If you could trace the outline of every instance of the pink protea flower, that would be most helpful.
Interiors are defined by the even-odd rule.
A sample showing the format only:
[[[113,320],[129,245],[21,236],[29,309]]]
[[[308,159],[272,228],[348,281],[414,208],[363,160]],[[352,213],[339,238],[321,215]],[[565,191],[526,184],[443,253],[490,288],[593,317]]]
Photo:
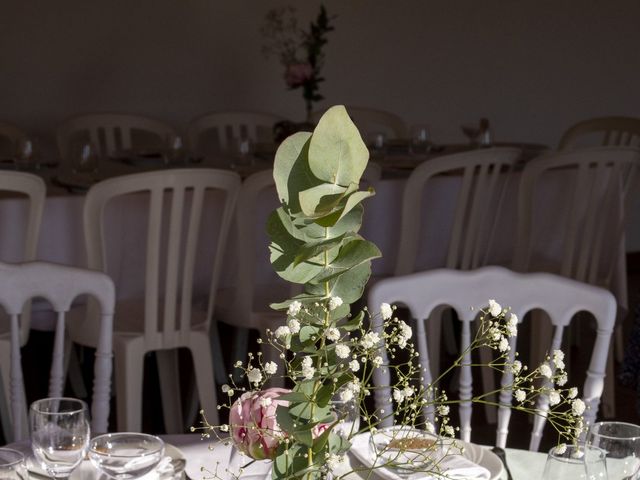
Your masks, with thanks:
[[[277,446],[284,436],[276,420],[276,410],[279,405],[288,406],[288,401],[278,400],[278,396],[291,392],[287,389],[277,388],[271,388],[258,392],[245,392],[231,407],[229,420],[233,442],[239,450],[251,457],[258,460],[275,458]]]
[[[313,68],[309,63],[296,63],[287,65],[285,72],[285,81],[288,87],[293,88],[299,87],[312,78],[314,73]]]

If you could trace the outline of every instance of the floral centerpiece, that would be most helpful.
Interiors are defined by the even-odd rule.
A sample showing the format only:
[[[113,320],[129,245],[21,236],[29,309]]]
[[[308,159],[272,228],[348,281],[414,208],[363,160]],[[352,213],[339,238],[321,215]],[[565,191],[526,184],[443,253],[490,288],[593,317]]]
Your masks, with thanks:
[[[271,307],[283,312],[281,325],[262,340],[278,351],[281,362],[264,362],[260,354],[235,364],[245,375],[249,388],[232,384],[222,387],[228,396],[229,424],[213,426],[204,421],[205,435],[230,432],[235,447],[254,460],[272,459],[272,478],[314,480],[344,474],[345,455],[362,432],[374,433],[392,418],[402,428],[431,435],[434,440],[421,446],[427,450],[440,448],[440,439],[454,439],[456,430],[448,416],[453,402],[438,384],[442,376],[426,387],[422,384],[419,357],[412,343],[412,327],[395,316],[394,307],[383,303],[375,314],[366,310],[352,316],[350,305],[361,297],[371,271],[371,261],[381,255],[377,247],[360,236],[364,200],[374,194],[372,190],[361,191],[357,188],[368,161],[368,150],[343,106],[330,107],[313,132],[299,132],[286,139],[277,151],[273,173],[281,206],[269,217],[267,229],[271,239],[271,264],[282,278],[305,286],[302,294]],[[492,299],[481,313],[478,330],[470,346],[447,371],[461,366],[468,351],[488,347],[496,353],[489,367],[501,371],[513,371],[513,384],[501,387],[513,391],[515,409],[539,415],[536,401],[540,395],[548,398],[547,420],[559,432],[559,442],[572,441],[582,432],[584,404],[574,389],[561,387],[567,381],[561,352],[554,352],[541,366],[530,370],[518,360],[509,361],[507,339],[516,334],[518,319]],[[371,408],[369,397],[379,388],[387,388],[394,402],[394,412]],[[416,462],[415,456],[403,458],[421,471],[440,474],[441,464],[428,454],[430,461]],[[392,370],[395,385],[373,385],[373,372],[380,368]],[[263,388],[269,378],[285,376],[293,388]],[[384,468],[395,460],[378,451],[380,460],[366,468]],[[416,437],[396,443],[399,449],[416,447]],[[357,419],[350,418],[344,404],[352,404]],[[472,402],[491,402],[488,396],[478,395]]]
[[[299,29],[296,17],[296,10],[292,7],[286,7],[270,10],[267,14],[262,30],[265,41],[263,51],[266,56],[274,55],[278,56],[281,63],[285,68],[284,78],[287,86],[291,89],[301,88],[306,108],[306,121],[309,122],[314,103],[324,98],[319,92],[319,83],[325,80],[320,75],[324,60],[323,48],[327,42],[327,34],[334,29],[329,22],[333,19],[328,16],[325,7],[321,6],[315,22],[311,22],[308,31]]]

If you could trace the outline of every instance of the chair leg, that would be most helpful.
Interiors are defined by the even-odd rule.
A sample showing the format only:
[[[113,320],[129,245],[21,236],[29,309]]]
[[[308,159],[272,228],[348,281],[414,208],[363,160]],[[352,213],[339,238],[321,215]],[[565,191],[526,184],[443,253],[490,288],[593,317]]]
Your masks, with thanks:
[[[496,390],[496,383],[493,369],[489,368],[481,368],[483,391],[486,392],[491,392]],[[493,425],[497,423],[497,409],[494,405],[485,404],[485,413],[488,423]],[[479,349],[479,353],[481,364],[489,364],[493,359],[493,353],[491,349],[487,347],[483,347]],[[496,395],[494,394],[486,398],[491,402],[496,402]]]
[[[197,387],[201,408],[204,412],[209,423],[213,425],[219,424],[217,394],[212,357],[209,340],[206,333],[192,332],[191,337],[190,348],[192,352]]]
[[[601,408],[602,416],[607,419],[612,419],[616,416],[615,393],[615,374],[614,355],[613,348],[610,348],[607,360],[603,392],[601,398]]]
[[[118,430],[124,432],[128,431],[133,432],[141,431],[141,419],[143,384],[144,358],[144,352],[137,342],[128,343],[118,342],[114,345],[115,366],[117,426]]]
[[[170,349],[168,350],[159,350],[155,352],[157,357],[162,404],[163,415],[166,433],[171,434],[183,433],[184,426],[182,422],[182,408],[180,394],[180,380],[178,362],[178,349]]]

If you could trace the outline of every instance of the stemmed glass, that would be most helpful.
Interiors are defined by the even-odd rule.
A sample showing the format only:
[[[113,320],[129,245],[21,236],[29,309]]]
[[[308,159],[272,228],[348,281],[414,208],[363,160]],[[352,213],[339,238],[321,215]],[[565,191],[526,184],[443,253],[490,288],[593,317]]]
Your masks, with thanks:
[[[8,448],[0,448],[0,478],[4,480],[26,480],[28,477],[24,455],[20,452],[16,450]]]
[[[605,452],[600,449],[587,446],[579,446],[571,445],[561,450],[557,447],[552,448],[549,452],[543,473],[542,480],[563,480],[567,479],[586,480],[607,480],[607,470],[605,462]]]
[[[600,422],[592,425],[587,435],[587,445],[600,448],[605,451],[607,468],[610,480],[640,480],[640,426],[622,422]]]
[[[479,124],[472,124],[464,124],[460,127],[463,133],[469,140],[469,145],[473,147],[478,146],[478,137],[480,136],[481,130]]]
[[[414,125],[411,130],[412,135],[411,142],[411,153],[417,154],[426,153],[428,149],[429,145],[430,136],[428,127],[425,125]]]
[[[36,459],[44,470],[51,476],[57,479],[69,477],[72,472],[83,460],[87,451],[90,437],[90,429],[88,419],[88,411],[86,403],[80,400],[71,398],[45,398],[32,403],[29,411],[32,449]]]
[[[334,413],[340,420],[338,424],[333,428],[333,432],[345,438],[349,438],[358,433],[360,426],[360,413],[358,405],[355,399],[344,401],[340,399],[339,394],[337,394],[331,401],[331,406]]]
[[[80,174],[87,174],[94,173],[98,170],[99,164],[99,157],[97,147],[92,142],[78,142],[73,145],[72,160],[72,167],[73,173]]]

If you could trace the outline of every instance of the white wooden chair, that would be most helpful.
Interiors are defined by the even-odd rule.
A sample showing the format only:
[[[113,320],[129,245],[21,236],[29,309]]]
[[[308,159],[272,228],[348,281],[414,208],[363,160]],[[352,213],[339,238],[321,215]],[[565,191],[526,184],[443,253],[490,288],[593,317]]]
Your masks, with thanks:
[[[430,247],[423,237],[422,226],[430,215],[442,216],[441,209],[430,207],[423,201],[424,192],[428,190],[435,176],[450,175],[459,182],[459,187],[452,186],[452,198],[447,208],[452,210],[452,225],[449,231],[444,224],[438,231],[439,236],[448,235],[448,251],[441,267],[465,270],[487,265],[492,248],[493,238],[499,228],[498,221],[505,190],[511,177],[511,172],[521,153],[518,148],[500,148],[482,149],[435,158],[423,163],[410,174],[403,194],[400,233],[395,271],[395,275],[403,275],[434,267],[418,262],[421,251]],[[437,368],[440,354],[438,339],[440,335],[442,319],[435,313],[429,325],[431,342],[430,349],[432,362]]]
[[[100,156],[109,156],[123,150],[138,148],[156,148],[165,149],[171,145],[176,134],[174,129],[163,122],[143,116],[120,113],[90,113],[71,118],[59,125],[56,132],[58,149],[62,159],[67,160],[72,153],[71,149],[73,144],[78,141],[91,142],[97,149]]]
[[[117,394],[118,430],[123,431],[140,431],[141,425],[143,364],[145,353],[155,351],[158,360],[165,426],[169,433],[177,433],[183,430],[176,350],[185,346],[193,355],[195,376],[201,405],[212,422],[217,422],[217,405],[210,337],[210,325],[222,262],[225,255],[226,241],[240,183],[240,177],[233,172],[211,169],[176,169],[117,177],[97,184],[89,190],[84,207],[85,236],[89,268],[107,271],[111,262],[122,261],[117,258],[108,258],[104,237],[105,211],[115,199],[130,201],[143,198],[148,201],[148,211],[140,221],[147,223],[146,241],[135,254],[145,258],[144,297],[117,301],[114,329],[115,378]],[[90,309],[85,324],[81,324],[82,316],[69,323],[69,333],[73,341],[86,346],[96,346],[95,318]],[[201,266],[203,260],[197,256],[203,226],[214,229],[212,244],[206,250],[215,252],[211,265]],[[207,286],[194,283],[194,278],[201,268],[205,273]]]
[[[46,194],[46,185],[40,177],[28,173],[8,171],[1,171],[0,176],[0,192],[6,192],[26,197],[28,204],[26,212],[26,229],[24,233],[24,248],[22,252],[21,261],[35,261],[38,243],[39,232]],[[0,420],[2,421],[4,437],[8,439],[11,434],[8,409],[9,401],[10,356],[11,346],[10,323],[8,318],[0,314],[0,374],[2,381],[3,398],[0,398]],[[19,328],[19,347],[24,346],[28,341],[30,326],[30,304],[28,304],[23,312]],[[4,234],[18,235],[18,233],[5,230]]]
[[[5,361],[10,363],[10,399],[13,427],[13,440],[16,441],[28,438],[28,426],[26,418],[26,403],[20,353],[20,316],[26,303],[33,298],[38,297],[46,299],[57,314],[57,321],[48,393],[50,397],[62,397],[64,389],[64,355],[65,315],[69,310],[74,299],[80,295],[87,294],[94,298],[100,307],[99,321],[95,324],[96,350],[92,404],[92,432],[106,432],[108,425],[112,363],[112,327],[115,292],[112,280],[103,273],[42,262],[32,262],[15,265],[0,263],[0,305],[11,318],[11,360],[2,358],[3,370]]]
[[[0,122],[0,157],[8,155],[12,156],[16,154],[21,144],[25,142],[28,138],[26,132],[16,126],[9,123]]]
[[[575,149],[582,146],[640,146],[640,118],[624,117],[601,117],[580,122],[569,128],[563,135],[560,141],[558,149],[563,150]]]
[[[385,111],[362,107],[347,106],[347,110],[349,115],[357,126],[362,135],[365,140],[369,139],[373,134],[382,133],[386,135],[388,139],[407,139],[409,135],[408,129],[406,123],[397,115],[393,113]],[[311,119],[312,122],[317,123],[325,111],[312,112]]]
[[[599,147],[590,149],[570,150],[549,155],[529,162],[523,171],[519,187],[518,222],[513,268],[518,271],[542,271],[554,273],[608,289],[614,294],[623,316],[628,309],[628,302],[625,243],[627,197],[639,186],[640,153],[637,149],[621,147]],[[606,416],[613,416],[615,412],[614,394],[613,359],[610,359],[608,385],[604,404]],[[553,210],[541,211],[542,197],[545,204],[554,203]],[[534,340],[548,336],[550,332],[540,331]]]
[[[204,155],[232,151],[236,142],[241,139],[256,142],[273,143],[273,126],[284,118],[274,114],[253,112],[232,112],[215,112],[206,114],[193,120],[188,127],[187,136],[190,148],[195,154]]]
[[[454,308],[462,324],[460,352],[470,345],[472,327],[479,308],[486,307],[489,299],[494,298],[504,307],[508,307],[521,319],[532,309],[542,309],[549,315],[554,329],[553,340],[546,351],[550,352],[561,347],[563,332],[577,312],[588,311],[595,317],[598,327],[585,382],[582,391],[582,398],[589,407],[585,412],[585,421],[589,424],[595,420],[603,388],[608,351],[615,320],[616,302],[612,294],[603,289],[552,274],[542,273],[520,274],[501,267],[492,266],[470,271],[440,269],[382,280],[372,288],[368,298],[370,311],[378,311],[381,302],[405,305],[419,321],[415,338],[424,368],[424,386],[430,384],[437,372],[430,369],[425,321],[436,308],[446,306]],[[505,390],[500,394],[496,445],[505,448],[510,417],[511,391]],[[472,403],[463,401],[460,405],[461,439],[470,442]],[[473,397],[471,366],[461,367],[460,388],[460,400],[467,400]],[[535,416],[529,450],[538,450],[546,417]],[[393,411],[389,404],[390,392],[384,388],[375,391],[376,408],[383,408],[388,412]],[[388,369],[375,369],[373,382],[378,386],[389,385],[390,377]],[[509,371],[502,378],[503,388],[511,384],[513,374]],[[516,348],[516,337],[511,337],[510,361],[514,360]],[[544,412],[549,407],[545,399],[537,404]],[[392,417],[387,417],[387,423],[392,423]],[[431,415],[427,408],[424,415]]]

